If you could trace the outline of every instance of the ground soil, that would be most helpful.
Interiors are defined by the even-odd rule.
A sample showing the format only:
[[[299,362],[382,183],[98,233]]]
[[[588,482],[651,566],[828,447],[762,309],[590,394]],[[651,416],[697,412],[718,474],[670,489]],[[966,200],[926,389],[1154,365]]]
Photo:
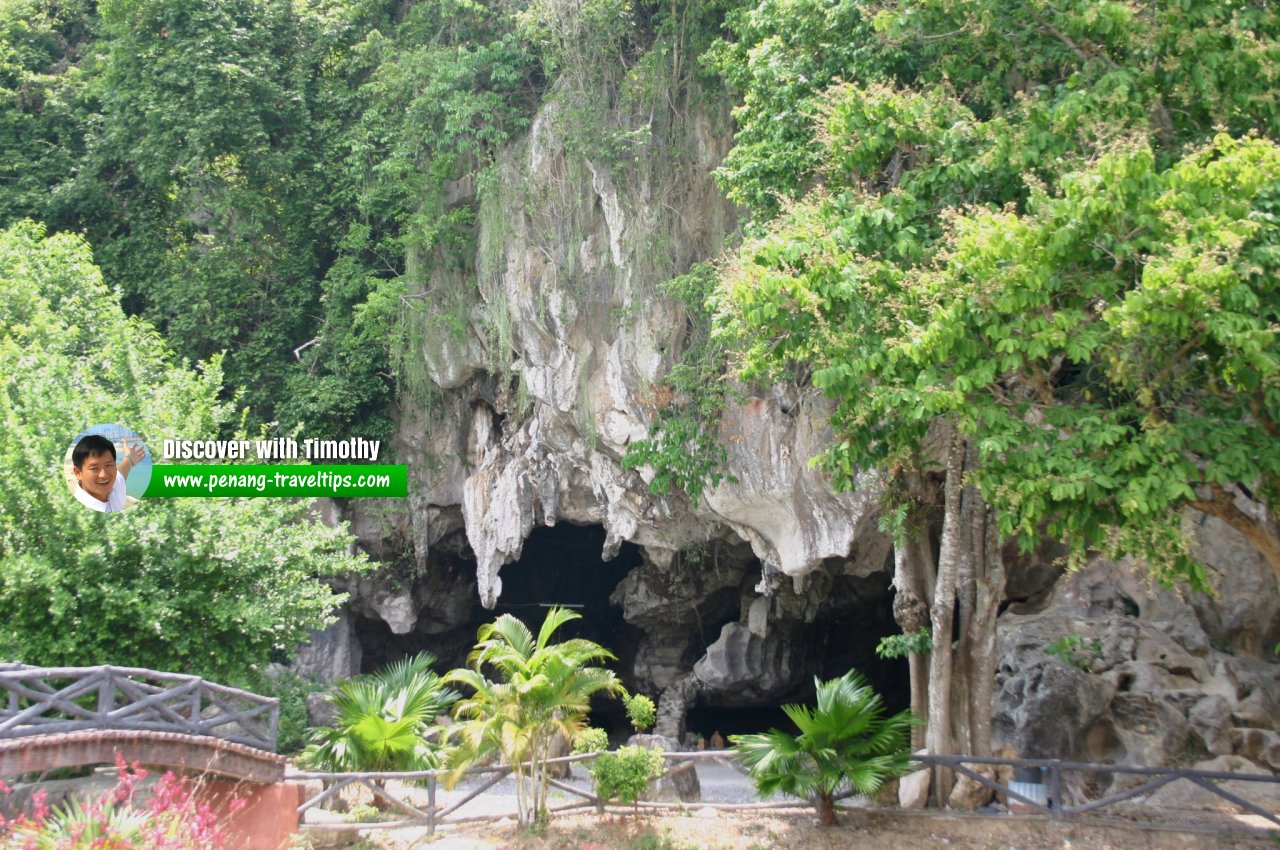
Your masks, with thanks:
[[[819,828],[812,811],[799,809],[764,812],[716,812],[706,809],[673,814],[639,816],[580,814],[558,816],[541,831],[527,831],[509,822],[457,826],[429,840],[420,830],[400,830],[380,835],[368,834],[363,847],[396,850],[676,850],[878,850],[1150,850],[1206,850],[1210,848],[1274,848],[1280,845],[1280,836],[1230,834],[1224,831],[1191,831],[1147,825],[1056,823],[1035,816],[1001,817],[925,812],[891,812],[857,811],[842,813],[838,827]]]

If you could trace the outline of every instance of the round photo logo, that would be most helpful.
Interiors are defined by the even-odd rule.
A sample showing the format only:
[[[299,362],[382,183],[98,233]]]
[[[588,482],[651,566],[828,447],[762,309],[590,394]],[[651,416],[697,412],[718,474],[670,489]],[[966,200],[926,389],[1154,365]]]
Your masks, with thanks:
[[[67,450],[64,460],[64,476],[74,497],[87,508],[94,511],[112,513],[127,509],[137,503],[145,493],[151,480],[152,458],[141,438],[129,428],[115,424],[94,425],[76,435]]]

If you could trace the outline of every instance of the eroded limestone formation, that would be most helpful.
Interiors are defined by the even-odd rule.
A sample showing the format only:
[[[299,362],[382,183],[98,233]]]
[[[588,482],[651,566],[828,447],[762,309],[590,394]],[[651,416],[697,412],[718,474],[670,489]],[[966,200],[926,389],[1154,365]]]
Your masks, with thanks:
[[[457,186],[452,201],[477,210],[476,255],[437,264],[430,273],[432,290],[468,293],[448,332],[423,333],[421,360],[431,385],[428,399],[404,399],[394,451],[415,477],[409,500],[394,505],[346,504],[339,511],[384,570],[342,587],[352,595],[339,622],[304,651],[300,668],[333,679],[417,648],[430,648],[448,663],[460,663],[478,625],[504,604],[503,569],[520,560],[535,529],[602,528],[597,564],[634,545],[637,563],[592,605],[614,609],[620,624],[607,642],[620,654],[629,686],[659,700],[658,734],[679,740],[698,707],[769,706],[805,694],[814,675],[875,664],[874,645],[892,626],[891,543],[877,529],[877,494],[865,488],[840,494],[808,462],[830,442],[826,402],[809,387],[740,388],[727,406],[718,435],[728,453],[724,480],[694,505],[683,494],[652,494],[653,469],[623,470],[628,445],[646,435],[661,403],[660,383],[689,343],[684,309],[659,291],[657,284],[719,254],[736,218],[710,176],[732,142],[729,116],[694,106],[681,115],[654,116],[648,138],[623,162],[588,151],[566,133],[562,99],[551,98],[535,118],[526,138],[503,153],[495,187]],[[1247,566],[1258,557],[1239,536],[1200,520],[1204,556],[1223,573],[1219,599],[1188,597],[1150,587],[1126,567],[1101,567],[1061,579],[1051,551],[1011,562],[1005,596],[1014,602],[1000,619],[1000,673],[994,710],[997,743],[1022,754],[1159,763],[1195,751],[1243,756],[1274,767],[1280,762],[1280,670],[1266,652],[1280,640],[1280,600],[1270,571]],[[629,131],[635,119],[603,110],[600,120]]]

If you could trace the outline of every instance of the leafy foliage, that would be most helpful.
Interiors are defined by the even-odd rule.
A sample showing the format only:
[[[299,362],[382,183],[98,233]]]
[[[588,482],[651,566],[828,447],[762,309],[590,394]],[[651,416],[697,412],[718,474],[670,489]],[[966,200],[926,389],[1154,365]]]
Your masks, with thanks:
[[[835,824],[834,797],[846,788],[863,795],[875,794],[884,780],[904,773],[910,764],[909,733],[914,718],[906,711],[885,718],[882,699],[855,670],[840,678],[822,682],[815,680],[817,691],[816,706],[785,705],[782,709],[800,731],[796,737],[775,729],[765,733],[734,736],[730,738],[762,797],[779,791],[813,801],[824,825]]]
[[[906,657],[914,653],[927,653],[933,649],[932,635],[928,627],[922,627],[918,630],[907,634],[889,635],[881,638],[876,648],[876,653],[880,658],[891,659]]]
[[[85,510],[69,492],[60,470],[69,441],[88,425],[106,422],[126,423],[154,446],[168,435],[198,440],[217,437],[231,411],[218,400],[222,377],[218,357],[193,368],[179,365],[149,325],[124,317],[117,296],[106,288],[83,239],[66,234],[45,238],[39,226],[27,223],[0,232],[0,371],[7,379],[0,397],[0,576],[0,655],[38,665],[113,664],[190,672],[236,682],[276,653],[289,651],[342,600],[316,577],[362,570],[365,561],[344,554],[349,535],[308,518],[306,505],[277,500],[156,500],[112,516]]]
[[[1070,3],[1055,9],[1000,0],[870,5],[875,46],[847,54],[794,127],[812,179],[803,185],[770,176],[767,184],[800,199],[744,245],[722,274],[718,302],[723,339],[740,354],[744,377],[771,377],[804,363],[815,385],[835,401],[835,441],[820,462],[846,486],[871,467],[889,476],[928,466],[930,424],[947,418],[976,443],[980,470],[971,478],[997,512],[1002,533],[1033,546],[1046,531],[1070,544],[1076,563],[1093,547],[1144,555],[1160,577],[1207,586],[1203,568],[1188,557],[1177,514],[1186,505],[1210,511],[1245,533],[1280,570],[1280,545],[1265,526],[1232,509],[1236,494],[1257,499],[1275,517],[1275,335],[1273,328],[1275,144],[1280,125],[1267,91],[1280,71],[1280,16],[1270,7],[1226,8],[1176,3]],[[779,69],[809,60],[788,52],[787,20],[762,3],[729,52],[770,54]],[[723,175],[731,190],[758,198],[770,161],[744,134]],[[747,98],[742,127],[763,127],[772,115]]]
[[[649,484],[650,492],[667,496],[676,490],[684,492],[695,507],[708,486],[715,487],[724,479],[728,452],[719,440],[719,425],[730,390],[723,379],[728,365],[725,344],[711,335],[711,313],[706,300],[715,283],[714,268],[707,264],[696,264],[690,271],[661,285],[662,292],[683,304],[688,323],[687,344],[680,361],[665,377],[655,393],[656,418],[647,437],[630,443],[621,464],[624,469],[652,467],[653,477]]]
[[[660,777],[664,769],[664,759],[660,751],[641,746],[632,745],[622,747],[615,752],[601,752],[591,766],[590,770],[597,795],[603,800],[617,800],[624,803],[634,803],[642,797],[652,780]]]
[[[335,726],[314,729],[300,761],[317,769],[339,772],[369,771],[374,772],[430,770],[441,765],[436,717],[449,709],[460,695],[446,686],[430,668],[435,657],[426,652],[400,660],[380,671],[342,681],[327,699],[337,713]]]
[[[579,754],[598,753],[608,749],[609,745],[608,735],[605,730],[593,727],[583,728],[575,737],[572,754]]]
[[[656,706],[652,699],[642,694],[625,695],[624,703],[628,718],[637,732],[644,732],[651,728],[656,720]]]
[[[476,177],[531,112],[538,92],[534,56],[518,36],[514,7],[444,0],[401,7],[375,2],[294,4],[281,0],[236,0],[228,3],[138,2],[47,4],[31,0],[0,9],[0,28],[8,37],[0,54],[0,91],[15,107],[0,115],[0,149],[12,153],[0,191],[0,224],[27,217],[87,233],[109,282],[123,288],[126,308],[151,320],[185,358],[206,359],[220,351],[231,392],[242,389],[256,423],[276,421],[286,433],[305,423],[311,437],[346,435],[354,424],[373,438],[390,429],[387,398],[404,371],[409,326],[441,315],[423,302],[440,300],[428,270],[469,251],[472,208],[449,200],[447,186]]]
[[[528,826],[545,815],[548,773],[546,763],[557,735],[571,742],[584,727],[592,695],[618,693],[621,687],[612,671],[592,665],[596,662],[615,658],[612,653],[592,641],[576,637],[555,644],[551,641],[558,629],[581,616],[559,607],[549,610],[536,638],[525,624],[511,615],[503,615],[479,629],[476,646],[469,658],[469,668],[448,672],[444,681],[467,687],[471,692],[454,707],[458,722],[450,730],[460,742],[453,755],[454,779],[472,762],[495,753],[515,768],[520,823]],[[486,668],[493,673],[492,679],[485,675]]]
[[[1067,664],[1086,672],[1090,671],[1094,661],[1103,658],[1103,646],[1100,639],[1089,640],[1079,635],[1066,635],[1045,648],[1045,652]]]

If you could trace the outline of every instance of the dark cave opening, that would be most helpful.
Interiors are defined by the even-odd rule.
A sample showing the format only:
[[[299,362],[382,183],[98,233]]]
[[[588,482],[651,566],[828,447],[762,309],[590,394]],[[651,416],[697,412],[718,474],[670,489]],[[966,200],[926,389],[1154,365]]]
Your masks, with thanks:
[[[570,608],[583,617],[564,626],[558,634],[562,637],[581,637],[596,641],[617,654],[625,648],[621,640],[627,628],[620,606],[611,604],[608,597],[630,570],[643,562],[638,546],[624,542],[616,558],[606,562],[600,559],[606,531],[600,526],[576,526],[562,523],[553,527],[536,527],[524,542],[521,558],[501,569],[502,592],[495,608],[485,619],[509,613],[524,621],[535,633],[549,607],[558,606]]]
[[[503,591],[489,619],[508,612],[525,622],[535,634],[549,609],[554,606],[567,607],[582,617],[565,624],[557,634],[559,639],[584,638],[595,642],[617,655],[617,660],[603,664],[617,672],[627,685],[640,634],[624,621],[622,607],[609,602],[609,596],[630,570],[643,563],[639,546],[625,541],[616,556],[607,562],[600,557],[607,532],[601,525],[579,526],[560,522],[556,526],[535,528],[525,541],[520,559],[502,568]],[[619,699],[601,698],[593,699],[591,724],[615,735],[626,724],[625,711]]]
[[[887,715],[910,707],[910,684],[908,660],[904,658],[886,659],[877,655],[876,649],[882,638],[901,633],[900,629],[893,616],[892,607],[893,593],[889,586],[890,575],[872,577],[884,580],[876,599],[865,599],[866,590],[859,590],[865,600],[860,605],[836,608],[809,625],[806,631],[816,652],[822,652],[822,664],[818,675],[825,680],[841,676],[851,669],[859,671],[883,699]],[[812,682],[807,689],[810,698],[813,692]]]
[[[607,532],[599,525],[580,526],[563,522],[553,527],[536,527],[525,541],[520,559],[501,567],[502,593],[493,611],[483,609],[476,598],[471,610],[470,622],[447,631],[428,634],[420,630],[396,636],[380,618],[357,617],[356,632],[363,651],[361,670],[368,672],[425,649],[437,656],[437,672],[465,665],[480,626],[508,613],[523,621],[536,636],[549,608],[561,605],[582,616],[562,626],[556,639],[583,638],[595,641],[618,656],[618,660],[603,663],[628,683],[640,634],[623,620],[622,607],[608,602],[611,593],[630,570],[642,563],[640,548],[624,541],[616,558],[606,562],[600,557]],[[594,700],[592,723],[614,734],[625,725],[625,712],[619,699]],[[463,561],[452,580],[467,581],[464,571],[474,575],[474,562]]]
[[[900,633],[892,612],[891,574],[877,573],[867,577],[835,576],[814,622],[803,624],[793,637],[800,648],[800,671],[792,688],[767,701],[753,700],[748,705],[736,704],[732,695],[721,694],[703,698],[688,712],[687,731],[708,741],[716,731],[727,739],[729,735],[765,731],[773,727],[794,734],[797,730],[781,708],[787,703],[812,704],[816,695],[814,677],[824,680],[836,678],[854,668],[882,698],[885,717],[910,707],[910,683],[907,659],[880,659],[875,649],[883,637]]]
[[[606,533],[600,525],[561,524],[535,528],[525,542],[520,559],[501,568],[503,590],[494,611],[483,610],[474,596],[474,564],[465,548],[433,565],[435,590],[471,582],[472,605],[468,613],[463,593],[448,623],[430,620],[426,609],[414,632],[396,636],[381,619],[359,616],[355,624],[363,653],[362,670],[369,671],[425,648],[438,656],[438,672],[464,665],[479,627],[504,613],[523,620],[535,634],[551,606],[565,606],[582,616],[562,627],[557,638],[581,637],[597,642],[615,654],[618,660],[607,663],[631,691],[645,693],[658,703],[663,684],[647,679],[655,665],[678,677],[687,673],[717,639],[727,624],[740,622],[755,593],[760,568],[751,556],[737,568],[741,578],[712,589],[684,609],[683,619],[647,632],[624,621],[622,607],[608,600],[625,576],[645,564],[640,547],[624,542],[615,558],[605,563],[600,557]],[[892,614],[891,576],[886,570],[863,576],[840,574],[836,563],[808,592],[820,607],[809,623],[787,618],[778,622],[791,646],[793,673],[768,699],[749,699],[731,689],[702,694],[689,708],[686,730],[709,740],[717,730],[722,737],[774,728],[795,731],[780,707],[787,703],[813,703],[815,677],[831,679],[857,668],[883,698],[888,714],[910,706],[909,681],[906,659],[884,660],[874,653],[881,638],[899,632]],[[594,699],[591,722],[619,742],[632,732],[621,699]],[[656,635],[668,643],[669,657],[641,655]],[[689,570],[708,569],[698,561],[684,567]],[[789,583],[776,592],[792,593]]]

